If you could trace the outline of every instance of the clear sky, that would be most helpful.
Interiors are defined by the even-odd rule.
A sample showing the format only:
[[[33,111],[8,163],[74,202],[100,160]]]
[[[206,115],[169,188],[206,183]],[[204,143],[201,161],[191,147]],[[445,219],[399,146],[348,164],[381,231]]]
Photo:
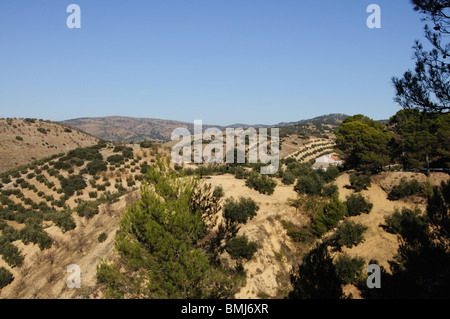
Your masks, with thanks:
[[[395,92],[391,82],[391,76],[401,76],[406,70],[414,67],[412,47],[416,39],[423,40],[423,23],[408,0],[327,0],[317,1],[295,0],[49,0],[1,0],[0,5],[0,117],[33,117],[54,120],[115,115],[169,119],[191,122],[199,118],[205,123],[223,125],[236,123],[267,124],[299,120],[330,113],[365,114],[375,119],[386,119],[401,109],[393,100]],[[73,2],[81,7],[81,29],[68,29],[66,7]],[[373,2],[381,7],[381,29],[368,29],[366,7]]]

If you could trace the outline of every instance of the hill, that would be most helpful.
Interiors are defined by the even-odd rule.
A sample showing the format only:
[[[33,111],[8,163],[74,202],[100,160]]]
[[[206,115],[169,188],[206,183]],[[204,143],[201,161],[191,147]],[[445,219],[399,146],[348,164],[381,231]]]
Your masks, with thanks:
[[[128,143],[145,141],[146,140],[165,142],[169,141],[172,131],[176,128],[186,128],[193,132],[193,123],[170,120],[147,118],[140,118],[117,116],[107,116],[109,117],[87,118],[72,119],[60,122],[61,123],[88,133],[100,139],[113,142],[122,141]],[[282,128],[293,127],[300,127],[314,126],[306,133],[317,132],[316,126],[321,130],[321,125],[331,126],[331,131],[348,116],[341,114],[330,114],[307,120],[303,120],[296,122],[285,122],[274,125],[263,125],[259,124],[255,125],[243,124],[239,123],[226,126],[204,124],[203,128],[215,127],[225,131],[226,128],[267,127],[278,127]]]
[[[46,121],[31,119],[0,119],[0,173],[18,166],[30,163],[31,161],[51,156],[55,154],[63,153],[78,147],[84,147],[93,145],[97,143],[97,139],[87,134],[60,124]]]

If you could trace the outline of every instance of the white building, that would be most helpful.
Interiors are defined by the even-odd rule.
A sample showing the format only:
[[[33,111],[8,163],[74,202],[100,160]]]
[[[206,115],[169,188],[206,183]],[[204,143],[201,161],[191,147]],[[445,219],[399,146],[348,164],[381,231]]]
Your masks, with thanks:
[[[337,157],[331,154],[327,154],[329,155],[325,155],[318,158],[316,160],[312,167],[313,169],[317,169],[321,168],[325,170],[331,165],[336,166],[338,166],[342,164],[342,160],[341,160]]]

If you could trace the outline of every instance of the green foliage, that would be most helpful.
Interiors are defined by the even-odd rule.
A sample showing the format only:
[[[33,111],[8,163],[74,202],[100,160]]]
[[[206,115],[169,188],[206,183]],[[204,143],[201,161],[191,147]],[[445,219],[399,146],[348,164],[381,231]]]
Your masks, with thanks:
[[[324,182],[320,177],[311,175],[304,175],[306,176],[301,176],[298,178],[296,186],[295,185],[294,190],[300,194],[313,195],[320,195],[322,191],[323,185],[324,187]]]
[[[371,186],[371,179],[370,175],[362,174],[353,174],[351,175],[350,176],[350,187],[354,189],[357,192],[359,192],[366,189]]]
[[[33,243],[38,244],[40,249],[42,250],[50,248],[52,244],[52,240],[48,234],[44,230],[39,220],[32,220],[27,222],[25,227],[19,231],[19,235],[24,244]]]
[[[284,172],[282,176],[282,183],[286,185],[290,185],[294,184],[296,178],[294,174],[290,172]]]
[[[373,204],[371,203],[367,200],[360,194],[351,194],[353,195],[348,196],[345,203],[347,208],[348,215],[351,216],[357,216],[361,214],[362,213],[368,214],[372,210]]]
[[[401,211],[396,208],[394,212],[390,215],[385,218],[386,224],[381,226],[388,232],[395,234],[401,234],[406,237],[414,236],[414,233],[420,233],[424,228],[428,227],[428,223],[426,219],[422,216],[422,212],[419,208],[411,209],[404,207]]]
[[[337,226],[340,220],[344,219],[347,214],[346,205],[339,200],[338,193],[334,193],[331,199],[322,207],[315,213],[311,226],[311,230],[313,234],[319,237],[326,233],[328,230],[332,229]]]
[[[6,263],[12,267],[19,267],[22,265],[24,258],[21,254],[18,248],[14,245],[13,245],[4,235],[0,237],[0,254],[2,255],[3,259]]]
[[[81,190],[87,187],[87,185],[82,175],[70,175],[67,179],[63,177],[60,181],[62,190],[66,195],[70,197],[71,196],[75,193],[75,191]]]
[[[363,268],[365,261],[360,257],[351,258],[347,255],[340,255],[335,262],[336,273],[342,284],[357,284],[360,278]]]
[[[102,232],[98,237],[98,242],[100,243],[104,242],[107,238],[107,234],[104,232]]]
[[[92,161],[96,159],[100,160],[104,159],[99,150],[99,147],[95,146],[84,148],[79,148],[69,151],[66,156],[66,159],[77,159],[81,160]]]
[[[257,251],[258,247],[257,243],[253,242],[248,242],[248,238],[245,236],[238,236],[230,239],[226,244],[226,250],[230,255],[234,259],[239,259],[243,258],[247,260],[251,259],[256,251]]]
[[[385,165],[389,163],[390,159],[389,143],[392,138],[392,134],[384,130],[382,125],[362,115],[355,115],[344,120],[336,132],[336,144],[339,149],[344,155],[345,165],[350,168],[379,171]]]
[[[431,195],[427,201],[426,214],[422,214],[418,209],[412,210],[403,209],[401,213],[395,212],[390,220],[386,219],[390,231],[398,234],[399,248],[393,260],[389,261],[391,266],[391,274],[384,274],[382,288],[375,291],[363,291],[363,297],[386,298],[431,299],[450,299],[450,292],[448,288],[450,281],[450,253],[449,249],[450,237],[450,181],[438,187],[434,187]]]
[[[289,299],[339,299],[344,295],[341,286],[341,281],[336,272],[335,266],[326,246],[322,244],[311,250],[304,258],[297,271],[291,274],[291,281],[293,289],[289,294]]]
[[[277,184],[274,180],[266,175],[262,175],[258,173],[254,172],[252,172],[246,181],[246,186],[247,186],[256,190],[260,193],[269,195],[273,194],[274,191]]]
[[[253,199],[249,198],[245,198],[241,197],[237,202],[234,198],[227,198],[223,207],[224,217],[226,220],[232,223],[238,223],[243,224],[247,223],[248,219],[252,219],[256,214],[259,209],[259,207]]]
[[[97,198],[98,197],[98,193],[95,191],[91,191],[93,192],[89,192],[89,194],[88,194],[90,198]]]
[[[99,172],[106,171],[107,169],[107,163],[102,160],[98,159],[94,159],[86,165],[87,172],[91,175],[93,176],[97,174]]]
[[[155,166],[151,166],[141,188],[141,199],[129,206],[120,222],[120,230],[115,237],[115,245],[120,257],[120,265],[109,265],[104,262],[98,266],[98,281],[107,285],[106,296],[113,298],[121,298],[125,296],[129,298],[217,298],[232,297],[237,290],[237,277],[225,270],[210,263],[209,258],[199,246],[206,235],[206,221],[217,212],[215,201],[210,191],[206,193],[204,188],[200,189],[197,179],[191,178],[180,179],[175,171],[169,169],[165,163],[158,161]],[[151,190],[149,184],[153,185]]]
[[[401,110],[390,119],[390,124],[393,128],[396,135],[395,143],[393,145],[393,156],[399,159],[405,168],[430,168],[434,167],[445,168],[450,168],[450,142],[447,137],[450,136],[450,114],[428,113],[422,113],[417,109]]]
[[[116,155],[112,155],[107,158],[107,161],[112,164],[115,164],[124,163],[124,159],[125,160],[123,156],[118,154],[114,154]]]
[[[424,188],[420,185],[418,181],[414,179],[408,181],[406,178],[402,178],[399,184],[394,186],[388,195],[388,199],[391,200],[398,200],[405,197],[415,195],[422,195],[424,192]]]
[[[16,140],[21,141],[23,141],[23,138],[20,136],[16,136],[16,138],[15,136]]]
[[[50,220],[54,222],[56,226],[58,226],[64,232],[66,232],[75,228],[76,224],[72,216],[72,212],[70,211],[56,211],[54,212],[49,213],[44,217],[46,220]]]
[[[364,232],[369,228],[359,223],[356,223],[352,221],[345,221],[339,228],[337,232],[333,236],[332,240],[334,244],[339,250],[344,246],[350,248],[356,246],[364,240],[364,235],[363,237]]]
[[[315,238],[314,234],[311,231],[310,227],[298,227],[293,224],[290,222],[283,221],[283,226],[286,230],[289,237],[291,237],[294,242],[304,243],[308,243],[312,242]]]
[[[213,192],[213,196],[217,198],[221,198],[225,195],[224,192],[223,187],[219,185],[215,187]]]
[[[36,129],[38,130],[36,131],[40,131],[39,132],[46,135],[47,134],[47,130],[41,127],[40,127]]]
[[[99,213],[98,203],[95,201],[82,201],[76,206],[75,210],[80,217],[86,217],[87,219],[91,219],[91,218]]]
[[[0,289],[1,289],[10,284],[14,279],[13,275],[6,269],[6,268],[2,267],[0,269]]]

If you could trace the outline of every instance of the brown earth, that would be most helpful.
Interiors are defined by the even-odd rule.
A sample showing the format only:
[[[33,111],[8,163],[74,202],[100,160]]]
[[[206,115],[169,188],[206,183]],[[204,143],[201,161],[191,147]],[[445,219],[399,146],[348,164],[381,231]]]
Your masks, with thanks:
[[[94,145],[99,141],[92,136],[86,134],[74,129],[69,132],[65,131],[66,127],[59,124],[43,121],[35,121],[34,123],[19,119],[0,119],[0,173],[21,165],[27,164],[35,160],[51,156],[52,155],[66,152],[72,149]],[[38,131],[39,128],[47,131],[46,134]]]

